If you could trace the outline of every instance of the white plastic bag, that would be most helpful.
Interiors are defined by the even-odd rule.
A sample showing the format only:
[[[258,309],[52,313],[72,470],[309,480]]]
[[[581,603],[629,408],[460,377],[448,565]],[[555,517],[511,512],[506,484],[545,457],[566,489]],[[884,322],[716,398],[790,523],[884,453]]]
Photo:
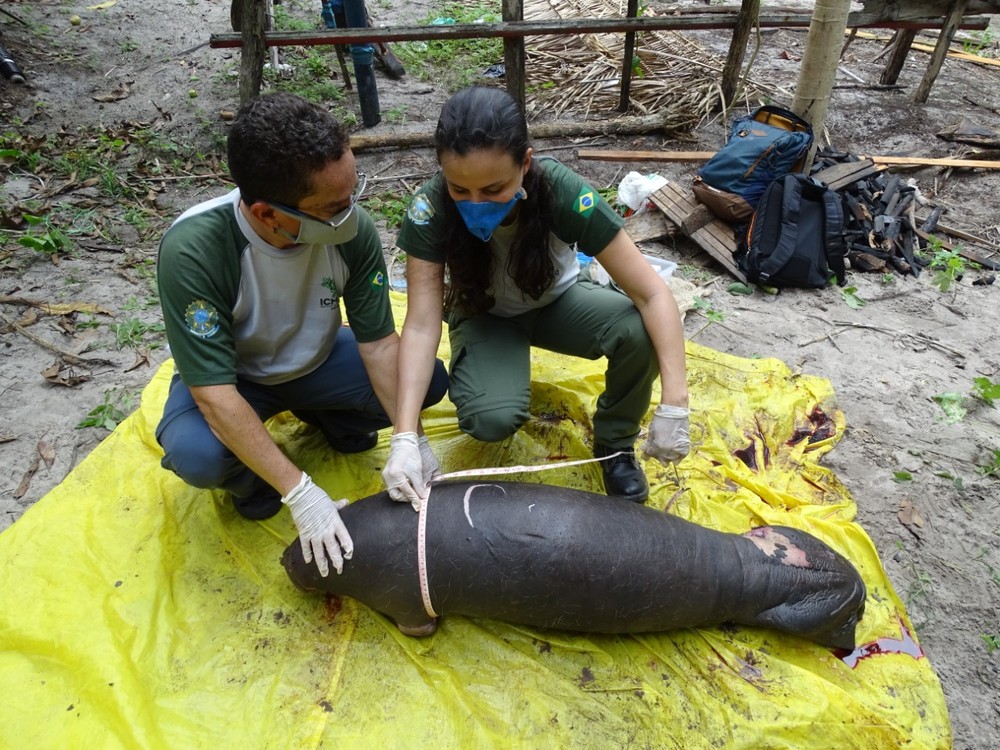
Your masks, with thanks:
[[[649,195],[668,183],[667,179],[655,173],[646,175],[639,174],[638,172],[632,171],[625,175],[618,186],[617,199],[619,203],[628,207],[635,214],[641,213],[647,209]]]

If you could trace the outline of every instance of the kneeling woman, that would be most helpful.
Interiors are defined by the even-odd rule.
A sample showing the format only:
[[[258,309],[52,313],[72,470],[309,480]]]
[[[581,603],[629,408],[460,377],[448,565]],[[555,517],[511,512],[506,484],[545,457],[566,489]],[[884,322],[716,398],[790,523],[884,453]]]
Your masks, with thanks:
[[[515,100],[499,88],[473,87],[458,92],[445,103],[434,136],[440,172],[416,192],[396,243],[407,253],[408,308],[401,336],[397,414],[390,454],[383,475],[392,498],[418,503],[438,465],[424,437],[417,438],[420,410],[434,365],[444,315],[448,321],[451,341],[450,392],[462,431],[482,441],[499,441],[515,433],[530,417],[530,346],[589,359],[608,357],[605,385],[594,416],[594,456],[601,458],[606,493],[643,503],[649,495],[646,479],[634,456],[634,444],[650,402],[653,380],[661,376],[661,402],[654,414],[643,451],[665,463],[682,459],[689,451],[687,394],[682,321],[673,295],[623,229],[624,220],[582,178],[553,159],[534,159],[525,119]],[[624,293],[581,279],[576,250],[597,259]]]

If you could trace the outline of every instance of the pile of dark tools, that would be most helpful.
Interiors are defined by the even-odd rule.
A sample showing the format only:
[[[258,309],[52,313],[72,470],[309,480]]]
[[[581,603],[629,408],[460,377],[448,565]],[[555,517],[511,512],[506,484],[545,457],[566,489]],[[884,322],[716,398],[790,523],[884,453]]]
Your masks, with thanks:
[[[916,276],[933,261],[935,252],[945,250],[956,252],[971,261],[991,270],[1000,270],[1000,263],[986,258],[962,245],[950,242],[944,235],[954,235],[957,231],[940,232],[942,209],[925,205],[917,189],[898,174],[886,172],[869,159],[835,151],[822,150],[817,153],[811,172],[812,176],[826,183],[840,194],[843,206],[847,257],[851,268],[858,271],[885,272],[891,269],[899,274]],[[921,213],[926,215],[918,219],[918,206]]]

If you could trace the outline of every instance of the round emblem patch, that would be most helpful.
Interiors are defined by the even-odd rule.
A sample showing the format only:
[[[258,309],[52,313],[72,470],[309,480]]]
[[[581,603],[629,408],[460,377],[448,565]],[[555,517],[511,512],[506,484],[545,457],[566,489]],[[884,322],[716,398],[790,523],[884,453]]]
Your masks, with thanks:
[[[419,193],[413,199],[407,210],[407,216],[415,225],[426,225],[434,214],[433,206],[425,193]]]
[[[212,336],[219,330],[218,311],[206,302],[202,300],[196,300],[189,305],[185,312],[185,320],[190,331],[199,338],[207,338]]]

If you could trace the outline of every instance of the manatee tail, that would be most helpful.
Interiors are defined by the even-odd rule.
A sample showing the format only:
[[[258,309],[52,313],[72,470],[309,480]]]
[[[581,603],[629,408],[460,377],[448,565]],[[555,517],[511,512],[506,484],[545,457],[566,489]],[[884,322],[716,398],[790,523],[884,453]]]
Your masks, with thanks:
[[[765,557],[769,575],[785,592],[785,598],[757,612],[752,622],[805,637],[826,647],[849,650],[854,650],[856,627],[863,614],[867,592],[859,573],[849,561],[817,538],[797,529],[779,526],[757,528],[747,534]]]

